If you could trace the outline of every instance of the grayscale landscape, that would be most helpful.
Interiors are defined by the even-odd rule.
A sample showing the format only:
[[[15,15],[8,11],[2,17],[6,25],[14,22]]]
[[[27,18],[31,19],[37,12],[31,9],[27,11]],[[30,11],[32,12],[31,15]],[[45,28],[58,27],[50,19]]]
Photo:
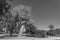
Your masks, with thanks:
[[[0,0],[0,39],[3,40],[60,40],[60,0]]]

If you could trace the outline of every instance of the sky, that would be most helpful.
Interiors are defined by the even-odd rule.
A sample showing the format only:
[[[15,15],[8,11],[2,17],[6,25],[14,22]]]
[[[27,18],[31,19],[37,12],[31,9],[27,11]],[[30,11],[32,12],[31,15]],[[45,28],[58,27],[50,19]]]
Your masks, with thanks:
[[[48,26],[51,24],[55,26],[55,28],[60,28],[60,0],[29,0],[25,3],[27,3],[31,2],[30,7],[31,5],[32,9],[31,12],[32,10],[31,14],[33,17],[34,23],[38,29],[48,29]],[[24,1],[20,0],[14,0],[12,3],[12,7],[14,7],[18,5],[23,4],[25,0]]]

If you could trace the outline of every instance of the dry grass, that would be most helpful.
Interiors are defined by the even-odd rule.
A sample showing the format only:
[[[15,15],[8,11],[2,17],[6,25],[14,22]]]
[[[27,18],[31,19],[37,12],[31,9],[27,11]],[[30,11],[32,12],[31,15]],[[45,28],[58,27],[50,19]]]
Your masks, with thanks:
[[[4,39],[1,40],[60,40],[60,37],[52,37],[44,38],[40,38],[28,37],[20,36],[22,37],[12,37]]]

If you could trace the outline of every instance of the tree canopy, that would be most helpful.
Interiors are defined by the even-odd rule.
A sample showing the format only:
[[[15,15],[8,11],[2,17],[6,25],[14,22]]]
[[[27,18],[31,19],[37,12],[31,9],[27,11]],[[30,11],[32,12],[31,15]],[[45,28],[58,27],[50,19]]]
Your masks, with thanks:
[[[7,0],[0,0],[0,15],[3,15],[4,17],[5,13],[7,13],[9,9],[11,6],[7,1]],[[10,1],[12,0],[9,0]]]

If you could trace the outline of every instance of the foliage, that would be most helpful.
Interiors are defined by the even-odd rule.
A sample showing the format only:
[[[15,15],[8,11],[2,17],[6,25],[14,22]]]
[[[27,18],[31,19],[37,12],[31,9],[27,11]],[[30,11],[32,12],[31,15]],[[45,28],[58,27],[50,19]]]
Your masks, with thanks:
[[[31,7],[30,6],[20,5],[18,6],[17,6],[11,10],[12,14],[15,14],[12,16],[14,16],[18,13],[20,17],[24,18],[30,18],[31,17]],[[29,17],[29,16],[30,16],[30,17]]]
[[[0,3],[1,5],[0,5],[0,15],[1,17],[0,17],[0,21],[2,21],[3,22],[3,25],[1,23],[0,28],[2,30],[4,29],[6,31],[5,33],[7,32],[8,33],[9,32],[11,34],[11,33],[19,33],[19,30],[20,30],[22,24],[24,24],[26,29],[26,32],[32,33],[31,34],[35,34],[37,30],[37,28],[31,23],[30,19],[31,19],[31,14],[30,13],[31,13],[31,7],[30,6],[20,5],[20,6],[17,6],[11,10],[9,11],[10,8],[11,6],[8,2],[7,0],[0,0]],[[13,14],[15,14],[14,16]],[[23,21],[25,21],[24,23]],[[10,1],[10,0],[9,0]],[[16,14],[15,13],[16,13]],[[23,22],[23,23],[22,22]],[[29,22],[29,23],[28,23]]]
[[[18,12],[15,16],[15,22],[21,21],[19,19],[19,15]]]
[[[10,18],[12,14],[10,16],[9,10],[11,6],[8,2],[8,1],[11,1],[11,0],[0,0],[0,23],[1,23],[0,28],[1,30],[0,31],[4,30],[5,33],[6,33],[6,31],[9,27],[8,27],[9,22],[8,22],[8,17],[10,19]],[[7,15],[8,14],[8,15]],[[2,23],[1,22],[2,22]],[[10,24],[11,24],[11,23]],[[10,26],[11,27],[11,26]]]
[[[26,28],[26,33],[35,34],[37,30],[37,28],[31,23],[29,24],[27,24],[25,28]]]
[[[31,8],[29,6],[22,5],[18,6],[17,6],[14,8],[13,9],[11,12],[13,12],[11,13],[16,15],[12,15],[15,17],[15,22],[18,23],[20,22],[20,24],[18,25],[23,25],[22,24],[22,22],[25,21],[24,23],[27,22],[31,21],[30,20],[30,16]],[[18,29],[22,27],[20,26],[18,28]],[[17,25],[19,24],[15,24]],[[24,25],[26,25],[25,23]]]
[[[54,25],[50,25],[48,26],[52,31],[54,29]]]
[[[4,15],[5,17],[5,13],[7,13],[11,5],[6,1],[8,0],[0,0],[0,15]]]

